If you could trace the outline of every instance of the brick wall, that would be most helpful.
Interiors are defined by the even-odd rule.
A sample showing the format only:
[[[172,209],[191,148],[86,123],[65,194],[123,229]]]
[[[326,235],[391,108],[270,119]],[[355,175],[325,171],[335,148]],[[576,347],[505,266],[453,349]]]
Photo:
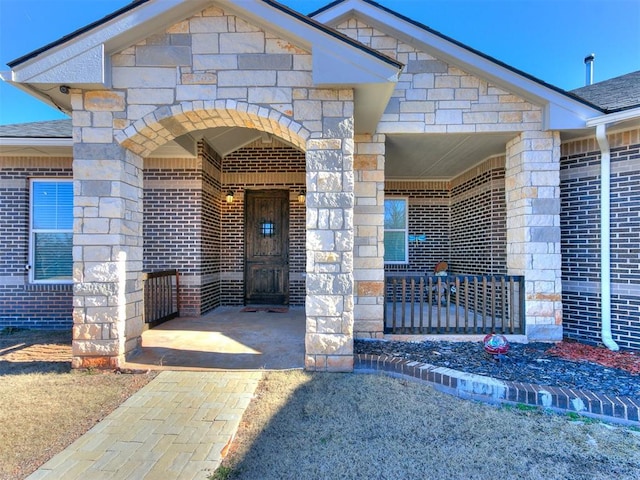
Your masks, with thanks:
[[[201,303],[201,312],[204,313],[221,305],[221,284],[220,280],[221,264],[220,243],[221,230],[223,193],[220,181],[221,173],[221,157],[204,142],[199,142],[199,154],[203,163],[203,197],[201,217],[202,221],[202,267],[201,292],[202,296]]]
[[[181,274],[180,310],[182,315],[199,315],[201,311],[200,277],[202,273],[202,211],[203,199],[201,162],[189,159],[150,159],[145,162],[144,177],[143,242],[144,248],[143,265],[144,271],[156,271],[176,268]]]
[[[0,245],[0,328],[10,326],[28,328],[44,328],[57,329],[72,328],[72,285],[30,285],[25,267],[28,263],[29,235],[29,178],[72,178],[71,158],[41,158],[5,157],[0,159],[0,234],[2,238]]]
[[[244,193],[246,189],[281,188],[290,190],[290,285],[290,305],[304,305],[305,291],[304,275],[306,262],[305,249],[305,206],[297,202],[297,194],[305,188],[305,154],[274,139],[269,143],[257,141],[229,155],[223,159],[205,143],[200,142],[198,159],[150,159],[145,162],[144,221],[144,269],[150,271],[176,268],[182,273],[181,314],[186,315],[199,315],[221,305],[242,305],[244,301]],[[234,191],[234,201],[229,205],[225,198],[228,190]]]
[[[385,265],[385,272],[416,272],[432,274],[436,263],[443,260],[449,262],[449,272],[453,274],[506,274],[506,229],[504,187],[504,157],[490,159],[466,173],[450,181],[435,182],[401,181],[388,180],[385,184],[385,197],[409,197],[409,235],[426,237],[409,243],[409,265]]]
[[[498,274],[506,274],[506,209],[504,185],[504,157],[497,157],[490,160],[458,177],[452,182],[451,195],[451,268],[457,274],[473,274],[477,275]]]
[[[409,265],[385,265],[385,272],[419,272],[425,274],[432,274],[436,262],[450,260],[450,188],[448,182],[386,181],[385,186],[385,198],[408,197],[408,219],[410,236],[425,236],[425,241],[409,242]]]
[[[562,146],[561,169],[561,236],[562,242],[563,323],[565,336],[593,344],[601,342],[600,261],[600,151],[594,138],[567,143]],[[640,129],[608,135],[611,148],[611,268],[612,336],[621,348],[640,349],[640,286],[638,236],[640,228]]]
[[[305,287],[304,274],[306,266],[306,258],[305,205],[297,202],[297,194],[305,188],[305,178],[306,162],[304,153],[273,138],[268,144],[259,140],[228,155],[222,160],[222,189],[225,194],[229,190],[234,191],[234,201],[230,204],[225,203],[222,207],[221,258],[221,299],[223,305],[242,305],[244,301],[244,190],[249,189],[286,189],[290,191],[289,246],[289,304],[294,305],[304,305]]]

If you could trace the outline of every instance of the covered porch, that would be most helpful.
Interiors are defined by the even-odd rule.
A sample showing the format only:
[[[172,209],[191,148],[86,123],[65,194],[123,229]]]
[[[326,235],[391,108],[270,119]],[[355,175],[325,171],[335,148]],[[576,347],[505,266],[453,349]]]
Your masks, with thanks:
[[[278,311],[256,310],[235,307],[220,307],[201,316],[175,318],[142,333],[140,348],[128,356],[122,368],[135,369],[206,370],[275,370],[304,368],[305,313],[303,307],[292,307]]]

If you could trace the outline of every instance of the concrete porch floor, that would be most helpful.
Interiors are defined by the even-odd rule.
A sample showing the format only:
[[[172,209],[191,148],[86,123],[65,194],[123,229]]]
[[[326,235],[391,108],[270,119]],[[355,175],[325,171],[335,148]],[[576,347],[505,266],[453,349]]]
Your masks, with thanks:
[[[164,323],[142,334],[142,350],[127,360],[124,367],[133,369],[180,370],[256,370],[300,369],[304,367],[305,313],[304,307],[290,307],[286,313],[260,311],[256,312],[243,312],[243,307],[220,307],[202,316],[179,318]]]

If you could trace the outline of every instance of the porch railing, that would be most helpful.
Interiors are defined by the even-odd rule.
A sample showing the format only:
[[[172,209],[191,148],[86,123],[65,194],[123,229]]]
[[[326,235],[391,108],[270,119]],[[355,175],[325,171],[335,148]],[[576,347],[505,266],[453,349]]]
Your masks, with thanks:
[[[484,334],[491,333],[514,334],[525,334],[525,298],[524,277],[503,275],[483,276],[462,275],[454,276],[430,276],[395,274],[388,274],[385,278],[385,308],[384,313],[385,333],[402,334]]]
[[[144,301],[143,318],[145,323],[152,327],[179,316],[180,295],[179,280],[179,274],[177,270],[167,270],[163,271],[144,273],[142,277],[144,284],[143,288],[144,294]]]

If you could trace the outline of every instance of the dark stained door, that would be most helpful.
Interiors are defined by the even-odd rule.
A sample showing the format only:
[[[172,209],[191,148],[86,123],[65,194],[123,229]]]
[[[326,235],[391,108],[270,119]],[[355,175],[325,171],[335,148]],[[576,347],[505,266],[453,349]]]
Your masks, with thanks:
[[[288,304],[288,295],[289,205],[289,190],[247,190],[245,196],[245,304],[266,304],[281,305]]]

